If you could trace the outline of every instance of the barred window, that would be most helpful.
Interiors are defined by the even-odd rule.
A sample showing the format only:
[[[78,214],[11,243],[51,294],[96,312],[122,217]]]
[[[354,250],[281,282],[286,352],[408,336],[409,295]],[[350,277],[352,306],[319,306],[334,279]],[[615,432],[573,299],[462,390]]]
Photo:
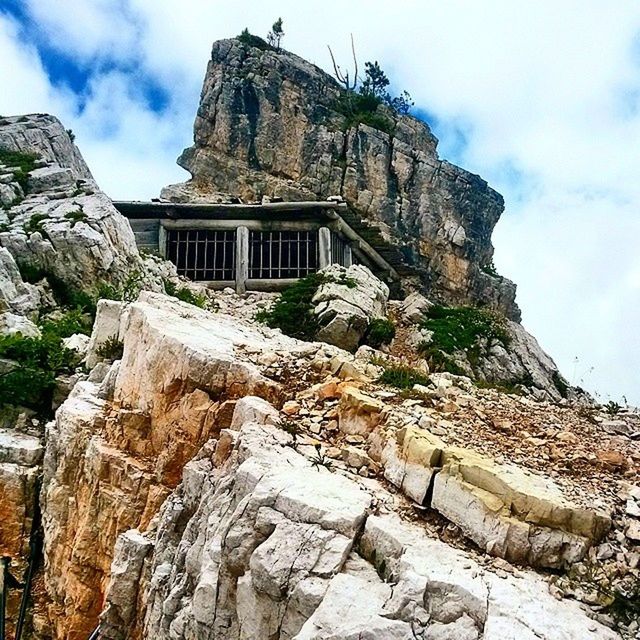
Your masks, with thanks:
[[[331,234],[331,260],[333,264],[337,264],[345,266],[346,258],[346,244],[342,237],[338,234],[332,231]]]
[[[301,278],[317,271],[318,267],[318,233],[316,229],[312,231],[251,231],[249,239],[249,279],[272,279]]]
[[[187,277],[195,281],[235,281],[236,250],[236,230],[190,229],[172,229],[167,231],[167,258],[175,264],[179,274]]]

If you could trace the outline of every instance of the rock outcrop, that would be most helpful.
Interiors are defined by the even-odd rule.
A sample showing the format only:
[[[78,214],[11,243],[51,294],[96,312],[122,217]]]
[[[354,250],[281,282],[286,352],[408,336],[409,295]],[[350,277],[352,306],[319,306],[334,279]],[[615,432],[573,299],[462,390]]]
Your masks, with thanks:
[[[192,182],[165,190],[162,197],[198,201],[204,197],[217,198],[220,191],[253,202],[265,196],[296,200],[323,199],[339,193],[356,213],[380,228],[387,239],[400,247],[408,263],[414,266],[430,296],[452,304],[485,305],[517,320],[520,312],[514,302],[515,286],[490,268],[492,254],[491,233],[503,209],[503,199],[479,177],[438,158],[437,141],[427,124],[412,117],[384,113],[393,123],[392,134],[363,124],[347,127],[338,105],[345,91],[323,70],[288,52],[249,47],[236,39],[215,42],[206,74],[194,132],[195,144],[184,152],[178,162],[194,176]]]
[[[221,638],[321,640],[351,638],[452,638],[473,640],[617,638],[617,634],[588,618],[576,603],[560,603],[550,595],[543,580],[529,572],[500,577],[478,565],[470,556],[424,534],[420,527],[409,525],[387,511],[394,498],[376,483],[363,484],[318,465],[292,446],[292,437],[258,416],[237,426],[237,430],[222,430],[217,443],[210,443],[185,467],[182,483],[168,499],[157,521],[145,536],[134,530],[125,532],[118,538],[101,630],[106,638],[144,637],[158,639]],[[372,508],[382,512],[371,516]]]
[[[350,351],[356,350],[373,319],[386,318],[387,301],[389,296],[389,288],[371,273],[365,266],[354,265],[346,269],[337,265],[332,265],[320,272],[325,279],[316,292],[312,300],[314,306],[313,313],[320,327],[316,335],[317,339]]]

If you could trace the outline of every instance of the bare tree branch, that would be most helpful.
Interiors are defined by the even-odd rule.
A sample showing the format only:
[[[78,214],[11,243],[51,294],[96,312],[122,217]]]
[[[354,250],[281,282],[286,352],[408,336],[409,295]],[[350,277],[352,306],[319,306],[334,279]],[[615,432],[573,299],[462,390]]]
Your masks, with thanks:
[[[353,35],[352,33],[350,34],[351,38],[352,52],[353,56],[355,71],[353,86],[350,90],[355,90],[357,85],[358,77],[358,70],[357,57],[356,55]]]
[[[347,89],[349,89],[348,82],[344,77],[341,72],[339,67],[336,63],[331,47],[327,45],[329,50],[333,65],[334,69],[334,74],[337,79],[340,83],[345,85]]]

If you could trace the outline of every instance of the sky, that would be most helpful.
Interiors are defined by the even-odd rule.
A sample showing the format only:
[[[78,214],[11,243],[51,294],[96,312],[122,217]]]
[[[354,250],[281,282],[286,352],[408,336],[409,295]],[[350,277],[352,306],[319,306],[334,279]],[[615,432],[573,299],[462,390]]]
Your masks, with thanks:
[[[340,61],[349,58],[349,33],[354,34],[359,60],[378,60],[397,91],[408,89],[416,103],[415,114],[427,120],[440,140],[440,156],[481,175],[505,197],[506,209],[493,234],[497,270],[518,284],[517,300],[523,311],[523,323],[555,360],[568,380],[596,394],[598,399],[640,404],[640,4],[639,0],[435,0],[350,0],[260,2],[204,0],[0,0],[0,115],[46,112],[56,115],[70,128],[99,185],[113,198],[147,199],[158,196],[162,186],[190,177],[174,163],[182,149],[191,144],[193,122],[212,41],[236,35],[245,27],[263,37],[277,16],[284,18],[284,47],[331,71],[328,43]]]

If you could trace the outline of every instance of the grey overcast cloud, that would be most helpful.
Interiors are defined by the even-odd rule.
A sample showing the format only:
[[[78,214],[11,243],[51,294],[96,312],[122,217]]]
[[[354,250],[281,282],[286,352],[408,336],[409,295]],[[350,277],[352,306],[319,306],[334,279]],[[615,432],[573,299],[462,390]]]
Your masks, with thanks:
[[[47,112],[57,115],[76,134],[76,141],[102,188],[113,198],[147,199],[158,195],[161,186],[189,178],[174,160],[191,139],[193,120],[212,41],[236,35],[244,28],[263,36],[277,17],[284,18],[284,47],[330,71],[329,43],[340,60],[349,59],[349,33],[354,35],[360,60],[379,60],[396,90],[407,89],[416,101],[416,115],[425,118],[440,139],[440,156],[479,174],[506,197],[506,210],[494,233],[496,268],[517,283],[524,324],[556,361],[569,381],[598,394],[599,399],[640,403],[640,251],[640,2],[636,0],[520,0],[496,0],[264,2],[193,0],[0,0],[0,114]]]

